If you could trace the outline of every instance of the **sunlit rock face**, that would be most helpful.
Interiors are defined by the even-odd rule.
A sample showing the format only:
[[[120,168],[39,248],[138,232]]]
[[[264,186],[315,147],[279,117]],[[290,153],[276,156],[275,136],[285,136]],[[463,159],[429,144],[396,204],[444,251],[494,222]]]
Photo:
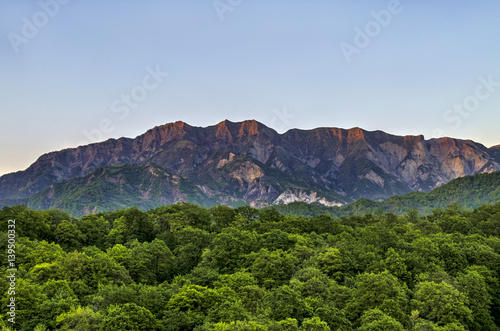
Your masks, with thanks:
[[[183,122],[170,123],[156,127],[135,138],[120,138],[50,153],[43,155],[26,170],[0,177],[0,200],[26,198],[64,180],[86,176],[101,167],[123,164],[153,164],[169,173],[190,181],[208,195],[224,197],[223,201],[241,200],[258,206],[297,201],[303,201],[331,206],[344,204],[362,197],[378,200],[393,195],[417,190],[428,191],[458,177],[500,170],[500,146],[489,148],[472,141],[447,138],[425,140],[423,136],[394,136],[381,131],[368,131],[361,129],[319,128],[311,130],[292,129],[282,135],[254,120],[236,123],[226,120],[216,125],[203,128],[191,126]],[[146,199],[149,193],[144,191],[141,196]],[[174,200],[182,200],[184,196],[180,196]]]

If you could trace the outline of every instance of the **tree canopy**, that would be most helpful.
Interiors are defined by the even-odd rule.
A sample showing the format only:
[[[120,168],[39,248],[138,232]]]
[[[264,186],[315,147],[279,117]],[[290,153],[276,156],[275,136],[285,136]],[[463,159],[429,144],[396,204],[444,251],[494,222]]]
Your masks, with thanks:
[[[0,245],[4,252],[9,249],[8,221],[16,219],[16,321],[14,325],[8,321],[9,280],[5,277],[0,278],[2,328],[9,330],[274,330],[499,330],[500,323],[500,203],[467,210],[455,204],[443,209],[437,209],[425,215],[412,211],[402,216],[382,211],[360,215],[337,218],[327,215],[309,217],[285,215],[274,209],[259,210],[247,206],[235,208],[218,206],[207,209],[187,202],[144,211],[135,208],[74,218],[61,211],[35,211],[22,206],[6,207],[0,210]],[[2,268],[4,276],[9,268],[4,261]]]

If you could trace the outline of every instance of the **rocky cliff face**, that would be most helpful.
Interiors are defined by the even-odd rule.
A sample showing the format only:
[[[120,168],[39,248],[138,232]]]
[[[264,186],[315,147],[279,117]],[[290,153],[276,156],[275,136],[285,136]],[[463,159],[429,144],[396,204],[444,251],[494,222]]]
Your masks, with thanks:
[[[153,128],[135,139],[123,138],[50,153],[42,156],[26,170],[0,177],[0,200],[24,199],[62,180],[83,177],[102,167],[120,164],[135,164],[152,163],[169,172],[199,185],[207,192],[214,192],[249,202],[264,204],[294,201],[309,201],[329,205],[341,204],[363,197],[378,199],[415,190],[428,191],[457,177],[500,170],[500,147],[488,148],[472,141],[447,138],[425,140],[423,136],[395,136],[379,131],[372,132],[359,129],[318,128],[311,130],[290,130],[282,135],[254,120],[235,123],[226,120],[214,126],[204,128],[191,126],[182,122],[171,123]]]
[[[321,176],[329,188],[348,196],[355,197],[383,198],[393,194],[399,194],[405,191],[416,190],[428,191],[455,178],[480,173],[498,171],[500,163],[490,151],[482,145],[473,142],[447,138],[426,140],[421,136],[394,136],[380,131],[370,132],[357,128],[348,130],[327,128],[321,128],[310,131],[292,130],[284,134],[284,138],[287,142],[291,153]]]

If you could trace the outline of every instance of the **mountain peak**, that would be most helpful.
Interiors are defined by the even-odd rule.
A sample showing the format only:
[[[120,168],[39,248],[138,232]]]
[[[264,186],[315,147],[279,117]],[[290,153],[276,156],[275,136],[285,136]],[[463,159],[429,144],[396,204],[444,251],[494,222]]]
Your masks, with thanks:
[[[365,130],[362,129],[358,127],[355,127],[348,130],[348,140],[351,141],[363,140],[365,137]]]
[[[174,139],[177,139],[184,136],[187,132],[187,129],[193,128],[188,124],[181,121],[177,121],[175,122],[167,123],[163,125],[154,127],[143,134],[135,138],[135,145],[140,144],[142,149],[148,148],[152,146],[158,147]]]
[[[216,130],[215,132],[215,136],[217,139],[221,139],[226,141],[231,142],[233,141],[233,137],[232,135],[229,127],[235,126],[233,125],[235,124],[226,119],[215,126]]]
[[[235,124],[227,119],[226,119],[220,122],[215,125],[217,127],[227,127],[228,125]]]
[[[157,126],[147,131],[145,134],[147,134],[150,132],[154,132],[159,130],[164,132],[168,132],[172,134],[178,133],[184,131],[185,128],[190,127],[192,127],[190,125],[182,121],[177,121],[175,122],[171,122],[163,124],[164,125]]]
[[[240,128],[238,135],[238,136],[242,136],[246,135],[250,136],[251,135],[258,135],[259,133],[259,126],[263,125],[254,120],[246,120],[241,123]]]
[[[245,120],[241,122],[232,122],[226,119],[227,120],[222,121],[215,125],[215,134],[216,138],[231,141],[236,137],[240,138],[245,137],[252,136],[260,134],[260,130],[269,128],[253,119],[251,120]]]
[[[182,121],[176,121],[176,122],[164,124],[167,126],[169,126],[179,131],[183,129],[187,126],[189,126],[190,125]]]
[[[223,121],[208,127],[194,127],[181,121],[158,126],[135,138],[114,139],[81,147],[50,153],[40,158],[26,170],[0,177],[0,200],[27,199],[48,187],[63,180],[83,177],[99,168],[123,164],[154,164],[172,174],[201,186],[206,194],[219,194],[249,203],[264,201],[271,204],[281,201],[322,201],[326,204],[350,201],[362,197],[378,199],[415,190],[427,191],[458,177],[485,172],[500,171],[500,145],[488,149],[474,142],[449,138],[425,140],[423,136],[398,136],[379,131],[369,131],[356,127],[349,129],[326,127],[309,130],[292,129],[282,134],[253,119],[240,122]]]

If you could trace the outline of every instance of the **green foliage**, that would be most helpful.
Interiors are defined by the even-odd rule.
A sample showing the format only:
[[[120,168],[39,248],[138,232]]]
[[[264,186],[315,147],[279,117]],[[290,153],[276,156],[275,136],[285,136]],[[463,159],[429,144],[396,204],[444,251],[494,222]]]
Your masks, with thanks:
[[[366,311],[361,318],[361,327],[357,330],[364,331],[404,331],[402,324],[392,317],[386,314],[379,309],[376,308]]]
[[[69,330],[82,331],[96,331],[100,330],[101,322],[102,324],[103,316],[98,312],[94,312],[91,308],[87,307],[73,307],[70,311],[57,316],[56,322],[57,322],[60,330],[69,331]]]
[[[300,293],[286,284],[275,289],[268,294],[265,300],[271,311],[271,317],[275,320],[279,321],[288,318],[294,318],[300,321],[307,317],[312,315],[312,310]]]
[[[169,301],[167,307],[173,309],[177,309],[180,311],[196,310],[200,311],[209,309],[216,301],[217,292],[209,288],[197,285],[184,285],[179,291],[179,292],[172,296]]]
[[[315,317],[311,318],[306,318],[303,322],[299,330],[302,331],[330,331],[330,328],[327,323],[323,321],[318,317]]]
[[[212,329],[211,327],[209,330],[218,331],[267,331],[268,329],[267,327],[263,325],[253,321],[234,321],[236,322],[225,323],[223,322],[215,324]]]
[[[69,250],[76,249],[80,248],[81,244],[84,240],[84,236],[75,223],[70,222],[66,220],[62,220],[56,227],[54,231],[55,241],[57,241],[65,250]]]
[[[176,272],[183,274],[187,274],[198,265],[201,261],[202,254],[205,248],[209,246],[214,236],[207,231],[189,226],[180,230],[175,233],[176,242],[174,252],[176,259]]]
[[[290,279],[297,264],[298,264],[298,260],[293,256],[281,250],[278,250],[270,252],[265,248],[256,254],[255,260],[250,268],[253,276],[256,278],[260,285],[266,288],[272,288],[285,283]]]
[[[111,305],[108,309],[107,314],[104,318],[100,330],[105,331],[132,330],[136,331],[149,330],[153,331],[159,329],[159,324],[150,311],[133,303],[129,304],[119,305]]]
[[[212,215],[216,225],[219,228],[224,228],[230,226],[236,219],[236,211],[231,208],[227,206],[215,206],[211,208],[210,207],[209,211]]]
[[[492,303],[492,297],[488,290],[488,286],[485,277],[481,275],[479,271],[469,269],[466,272],[459,275],[457,279],[458,285],[461,291],[468,299],[468,303],[467,305],[471,312],[473,321],[470,324],[472,330],[490,330],[494,329],[494,324],[492,316],[490,314],[490,310]]]
[[[458,322],[464,324],[468,324],[472,318],[471,311],[467,306],[467,296],[456,289],[451,285],[445,282],[438,283],[430,281],[426,281],[417,284],[412,302],[413,308],[419,311],[421,317],[434,323],[441,326],[451,323]]]
[[[257,249],[258,238],[257,237],[257,233],[233,228],[227,228],[222,230],[222,232],[216,235],[211,244],[212,250],[212,255],[215,265],[219,268],[221,272],[226,273],[234,270],[244,262],[244,256]]]
[[[165,243],[162,240],[156,239],[151,242],[152,243],[146,242],[141,243],[136,240],[131,243],[130,250],[126,263],[130,276],[137,282],[147,284],[154,284],[161,283],[173,276],[175,264],[175,257]]]
[[[347,305],[346,310],[348,314],[357,325],[362,325],[359,319],[365,311],[372,309],[378,309],[387,315],[393,318],[403,324],[406,322],[406,318],[408,311],[408,292],[406,286],[393,275],[386,271],[381,273],[367,273],[359,275],[356,279],[352,296]]]
[[[340,219],[325,216],[284,216],[276,210],[259,210],[248,207],[232,208],[221,206],[208,208],[182,203],[158,208],[145,212],[135,208],[87,216],[77,219],[59,211],[33,211],[21,206],[5,208],[0,212],[0,221],[6,227],[8,217],[33,228],[19,229],[16,239],[16,330],[271,330],[438,330],[498,330],[500,322],[500,204],[483,206],[470,211],[455,205],[423,215],[413,210],[402,216],[381,211],[359,216],[344,216]],[[0,278],[1,303],[0,310],[5,325],[9,285],[8,278]],[[7,250],[9,245],[7,232],[0,228],[0,249]]]
[[[114,221],[113,228],[109,234],[108,239],[110,243],[115,244],[119,243],[123,244],[131,240],[136,239],[140,241],[151,241],[154,237],[154,226],[152,221],[148,214],[134,207],[125,211],[123,216]]]
[[[318,263],[320,270],[333,279],[337,281],[342,281],[344,278],[344,272],[346,271],[347,265],[345,261],[345,257],[343,257],[339,249],[335,248],[329,248],[326,252],[320,253],[318,257]]]
[[[90,214],[83,217],[76,224],[83,236],[82,246],[95,246],[103,249],[106,247],[106,243],[104,239],[108,233],[110,229],[110,225],[108,221],[102,216],[94,215]]]

